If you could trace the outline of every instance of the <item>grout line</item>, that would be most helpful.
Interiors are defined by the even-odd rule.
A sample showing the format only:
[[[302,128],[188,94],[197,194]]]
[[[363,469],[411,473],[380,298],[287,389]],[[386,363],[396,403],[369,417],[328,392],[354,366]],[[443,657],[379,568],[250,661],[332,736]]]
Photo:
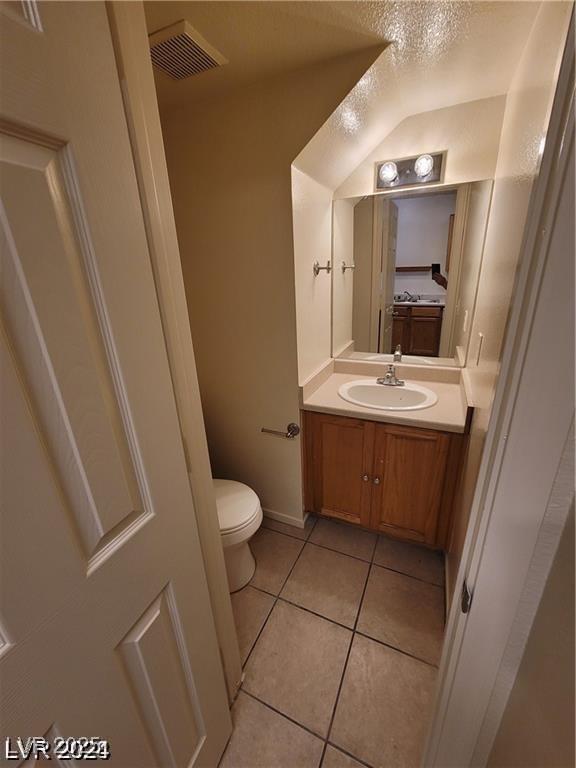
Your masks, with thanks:
[[[438,665],[431,662],[427,661],[391,644],[371,636],[359,630],[355,630],[354,634],[356,634],[366,639],[370,640],[417,661],[435,669],[438,670]]]
[[[266,531],[271,531],[280,535],[295,539],[304,543],[308,543],[315,546],[344,555],[363,562],[368,563],[372,561],[370,559],[362,558],[342,551],[326,545],[311,541],[310,539],[312,531],[307,539],[303,539],[272,529],[265,528]],[[376,537],[375,547],[377,542],[377,534],[373,533]]]
[[[372,562],[371,562],[368,569],[365,580],[356,615],[345,661],[331,716],[324,748],[324,754],[326,749],[326,745],[331,733],[336,712],[350,655],[358,621],[366,590],[372,567]]]
[[[256,590],[262,593],[272,597],[276,599],[278,598],[278,595],[274,593],[264,589],[260,587],[254,586],[253,584],[249,583],[246,587],[250,586],[251,588]]]
[[[340,746],[332,742],[327,739],[326,742],[325,747],[329,745],[335,749],[341,752],[354,760],[366,768],[372,768],[370,764],[361,759]]]
[[[373,563],[374,561],[375,555],[379,540],[379,534],[377,534],[376,537],[371,557],[370,562]]]
[[[310,540],[312,533],[317,522],[320,518],[318,517],[307,538],[303,539],[274,529],[263,527],[267,530],[289,538],[295,539],[299,541],[349,557],[365,563],[373,563],[380,568],[386,569],[415,580],[424,583],[444,589],[445,585],[421,578],[380,563],[376,563],[374,559],[378,542],[379,534],[372,532],[376,537],[372,554],[371,559],[362,558],[325,545]],[[371,533],[363,529],[359,529],[367,533]]]
[[[353,627],[344,624],[328,617],[313,610],[303,606],[288,599],[278,595],[278,600],[292,606],[311,614],[315,616],[331,623],[341,628],[345,629],[349,632],[354,632]]]
[[[360,601],[355,622],[353,627],[348,626],[299,604],[291,601],[279,595],[276,596],[257,587],[252,588],[275,598],[274,604],[270,610],[262,627],[243,666],[244,667],[268,619],[271,614],[276,602],[280,601],[290,605],[331,623],[339,627],[377,643],[423,663],[434,668],[438,669],[438,665],[421,658],[401,648],[381,640],[357,629],[357,626],[368,582],[371,572],[371,566],[367,575],[365,584]],[[379,567],[374,563],[369,565]]]
[[[259,639],[267,624],[269,619],[275,608],[279,598],[279,596],[305,548],[307,542],[300,539],[302,546],[294,562],[282,584],[277,595],[273,595],[274,599],[274,602],[256,638],[253,643],[242,667],[243,671],[247,664],[254,650]],[[242,682],[239,689],[243,689],[243,684]],[[272,594],[263,590],[259,590],[268,594]],[[257,560],[256,562],[256,569],[257,567]],[[250,586],[250,583],[246,586]],[[252,587],[257,589],[257,587]]]
[[[310,537],[320,517],[316,517],[308,536],[304,539],[270,529],[265,529],[292,538],[304,543],[281,586],[279,592],[275,594],[249,584],[254,589],[274,598],[273,604],[264,621],[253,643],[242,667],[246,666],[278,602],[281,601],[351,632],[350,640],[326,736],[322,737],[311,729],[262,700],[244,688],[243,681],[237,694],[241,691],[267,708],[323,741],[323,747],[318,768],[322,768],[328,744],[367,768],[372,768],[369,764],[330,741],[330,737],[355,636],[358,635],[438,670],[438,666],[394,646],[372,637],[358,630],[358,623],[371,573],[374,566],[411,578],[417,581],[441,588],[441,586],[433,583],[374,562],[379,537],[377,533],[353,627],[349,627],[280,596],[307,544],[325,549],[367,563],[364,559],[310,541]],[[446,605],[444,599],[444,615],[446,612]]]
[[[319,518],[317,517],[314,518],[314,522],[311,524],[309,532],[304,537],[295,535],[284,531],[280,531],[272,527],[269,527],[264,524],[264,520],[268,519],[274,522],[273,518],[266,518],[264,515],[263,521],[260,527],[273,532],[278,533],[282,535],[302,541],[308,541],[314,529]],[[280,521],[274,521],[284,525],[289,526],[289,524],[283,523]],[[303,529],[297,529],[300,530],[305,530]]]
[[[262,625],[253,642],[247,655],[245,660],[242,665],[243,672],[247,664],[261,635],[276,604],[277,600],[277,596],[274,596],[275,598],[273,603]],[[243,689],[244,675],[240,684],[239,691]],[[271,594],[266,592],[265,594]]]
[[[390,567],[375,562],[372,564],[379,568],[393,572],[406,577],[428,585],[437,587],[440,589],[444,590],[444,585],[440,585],[430,581],[406,573]]]
[[[337,692],[332,711],[324,747],[324,754],[328,740],[330,737],[336,712],[345,675],[347,668],[350,655],[355,634],[354,630],[351,635],[345,660]]]
[[[322,736],[292,717],[281,711],[244,688],[243,693],[260,703],[272,711],[296,725],[320,740],[324,742],[326,741],[326,737]]]

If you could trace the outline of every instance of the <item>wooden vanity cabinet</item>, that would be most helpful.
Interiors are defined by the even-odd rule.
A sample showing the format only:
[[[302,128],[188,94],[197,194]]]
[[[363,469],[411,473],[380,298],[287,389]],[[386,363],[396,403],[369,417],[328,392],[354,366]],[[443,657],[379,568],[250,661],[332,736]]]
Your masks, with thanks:
[[[374,423],[358,419],[337,417],[327,414],[305,412],[306,445],[309,452],[305,461],[310,495],[309,504],[317,513],[337,518],[366,527],[370,527],[371,499],[371,485],[370,481],[374,440]]]
[[[447,434],[433,430],[378,424],[375,431],[373,471],[373,488],[370,523],[370,527],[381,532],[424,543],[435,544],[450,440]]]
[[[304,412],[305,505],[307,510],[325,516],[336,518],[402,539],[444,548],[451,519],[452,505],[464,436],[435,430],[402,426],[313,412]]]
[[[411,315],[409,307],[399,307],[395,306],[393,310],[392,341],[390,352],[394,351],[399,344],[404,354],[409,354],[411,342],[410,335],[410,323]]]
[[[443,313],[443,306],[416,306],[412,307],[395,305],[393,312],[392,342],[390,352],[394,351],[399,343],[404,354],[421,355],[435,357],[439,355],[439,350],[441,334]]]

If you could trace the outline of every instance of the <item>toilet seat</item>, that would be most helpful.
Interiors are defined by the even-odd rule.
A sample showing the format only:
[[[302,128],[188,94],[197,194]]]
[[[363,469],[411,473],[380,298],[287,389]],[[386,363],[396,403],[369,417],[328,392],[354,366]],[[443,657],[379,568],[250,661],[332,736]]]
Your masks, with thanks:
[[[262,520],[262,511],[257,494],[249,487],[242,483],[236,481],[220,479],[213,479],[220,530],[224,547],[232,546],[251,537],[259,527]]]

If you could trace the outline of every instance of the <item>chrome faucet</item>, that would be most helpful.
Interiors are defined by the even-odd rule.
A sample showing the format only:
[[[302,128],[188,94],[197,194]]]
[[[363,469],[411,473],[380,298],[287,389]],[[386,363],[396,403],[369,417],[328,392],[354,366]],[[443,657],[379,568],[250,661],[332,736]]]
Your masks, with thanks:
[[[402,360],[402,355],[401,346],[402,345],[398,344],[395,349],[393,356],[393,359],[394,363],[403,361]]]
[[[396,376],[396,370],[394,365],[389,365],[387,372],[384,377],[377,378],[377,384],[380,384],[388,386],[405,386],[405,380],[399,380]]]

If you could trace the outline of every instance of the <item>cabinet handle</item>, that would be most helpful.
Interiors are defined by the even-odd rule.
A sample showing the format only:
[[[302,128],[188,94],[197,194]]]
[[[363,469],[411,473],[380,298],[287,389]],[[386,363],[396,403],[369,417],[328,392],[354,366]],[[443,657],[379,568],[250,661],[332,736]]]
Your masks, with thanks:
[[[375,477],[373,481],[373,482],[375,485],[379,485],[381,481],[379,477]]]
[[[364,474],[362,477],[362,479],[364,482],[368,482],[370,479],[369,475],[368,474]]]

